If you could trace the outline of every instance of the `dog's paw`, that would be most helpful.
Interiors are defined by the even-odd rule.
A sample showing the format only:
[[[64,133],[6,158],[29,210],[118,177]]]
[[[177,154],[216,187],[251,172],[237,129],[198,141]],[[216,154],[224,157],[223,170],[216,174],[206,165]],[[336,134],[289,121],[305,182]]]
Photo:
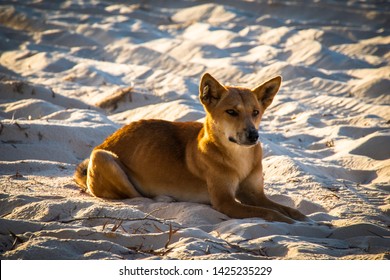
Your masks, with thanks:
[[[293,219],[297,221],[308,222],[312,220],[307,217],[307,216],[303,214],[299,211],[295,209],[285,206],[284,206],[281,212],[282,213]]]
[[[269,210],[269,211],[265,217],[264,218],[269,221],[274,222],[282,222],[290,224],[294,224],[296,221],[293,219],[292,219],[286,215],[281,213],[278,211],[273,210]]]

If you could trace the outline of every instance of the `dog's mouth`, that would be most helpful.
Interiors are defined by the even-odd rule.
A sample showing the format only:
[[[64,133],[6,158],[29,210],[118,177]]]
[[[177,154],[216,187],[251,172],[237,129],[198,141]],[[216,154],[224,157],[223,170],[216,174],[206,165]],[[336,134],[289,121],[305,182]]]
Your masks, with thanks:
[[[232,137],[227,138],[230,140],[228,141],[238,144],[240,144],[236,141],[237,140]]]
[[[230,136],[228,139],[230,142],[243,146],[247,146],[248,147],[256,145],[258,143],[258,139],[251,141],[248,140],[244,142],[238,141],[233,137]]]

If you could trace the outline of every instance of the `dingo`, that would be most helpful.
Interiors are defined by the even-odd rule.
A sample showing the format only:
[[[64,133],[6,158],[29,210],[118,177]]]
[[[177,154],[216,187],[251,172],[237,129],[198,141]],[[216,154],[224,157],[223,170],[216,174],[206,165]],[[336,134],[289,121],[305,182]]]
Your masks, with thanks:
[[[160,120],[143,120],[131,123],[118,130],[92,151],[90,158],[79,164],[75,173],[76,182],[95,196],[112,199],[141,197],[171,196],[174,200],[211,204],[213,208],[233,218],[259,217],[271,221],[278,221],[292,223],[296,220],[305,220],[306,216],[294,209],[275,203],[266,197],[263,190],[262,153],[258,130],[263,113],[271,103],[281,84],[281,77],[276,77],[252,89],[240,87],[224,86],[206,72],[200,80],[200,100],[207,112],[204,124],[197,122],[171,122]]]

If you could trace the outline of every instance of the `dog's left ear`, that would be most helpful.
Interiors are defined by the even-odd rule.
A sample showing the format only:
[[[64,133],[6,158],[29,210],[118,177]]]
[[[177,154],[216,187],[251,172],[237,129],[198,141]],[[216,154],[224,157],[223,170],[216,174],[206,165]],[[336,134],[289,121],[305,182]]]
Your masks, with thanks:
[[[282,79],[281,76],[276,76],[278,77],[273,78],[257,87],[253,89],[252,90],[252,91],[256,96],[259,102],[263,105],[264,109],[266,109],[272,102],[274,97],[278,91],[280,87]]]

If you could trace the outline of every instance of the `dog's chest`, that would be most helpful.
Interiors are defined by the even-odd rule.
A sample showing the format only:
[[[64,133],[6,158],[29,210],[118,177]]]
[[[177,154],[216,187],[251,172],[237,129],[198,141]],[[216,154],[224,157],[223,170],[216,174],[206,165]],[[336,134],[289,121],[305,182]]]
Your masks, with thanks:
[[[251,149],[242,149],[242,150],[233,154],[231,158],[231,164],[232,166],[236,171],[239,177],[240,181],[244,179],[253,171],[254,167],[255,165],[256,167],[257,159],[254,153]]]

